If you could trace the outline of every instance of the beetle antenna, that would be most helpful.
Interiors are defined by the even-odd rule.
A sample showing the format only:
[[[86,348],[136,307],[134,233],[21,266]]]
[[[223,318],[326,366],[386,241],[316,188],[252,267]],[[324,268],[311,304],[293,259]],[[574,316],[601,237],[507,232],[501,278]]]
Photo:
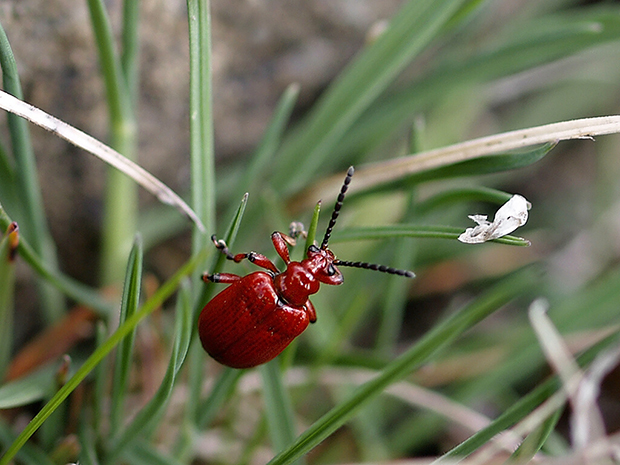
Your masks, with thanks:
[[[343,202],[354,172],[353,165],[348,170],[339,194],[329,223],[327,228],[321,245],[321,249],[326,249],[334,226],[335,226],[341,207],[342,209]]]
[[[384,273],[397,275],[409,278],[414,278],[416,274],[411,271],[407,270],[396,269],[385,265],[374,264],[365,262],[358,262],[344,261],[336,259],[333,263],[337,266],[351,267],[367,269]]]

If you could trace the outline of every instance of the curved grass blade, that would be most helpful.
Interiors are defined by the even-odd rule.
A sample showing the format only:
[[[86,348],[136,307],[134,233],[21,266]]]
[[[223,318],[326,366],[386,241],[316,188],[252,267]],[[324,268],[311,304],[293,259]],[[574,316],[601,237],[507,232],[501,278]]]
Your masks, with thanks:
[[[322,97],[301,127],[284,143],[278,161],[281,167],[273,184],[288,190],[299,188],[331,154],[334,147],[355,121],[392,82],[405,66],[429,44],[459,9],[472,1],[458,0],[413,0],[405,3],[398,13],[394,15],[389,26],[381,36],[357,57],[329,88]]]
[[[464,230],[463,228],[448,226],[429,226],[407,225],[390,225],[392,226],[374,227],[364,227],[344,229],[334,232],[331,242],[344,242],[362,240],[373,240],[397,237],[427,238],[456,239]],[[496,242],[508,245],[523,246],[530,246],[529,241],[519,237],[507,235],[502,237],[488,242]]]
[[[16,223],[10,223],[0,242],[0,379],[3,379],[10,360],[13,340],[13,321],[15,278],[15,258],[19,241],[19,229]]]
[[[22,119],[11,114],[7,117],[15,165],[15,201],[21,206],[14,214],[23,213],[18,219],[23,231],[23,235],[30,240],[34,249],[51,270],[58,270],[56,249],[47,224],[37,172],[35,159],[28,126]],[[11,99],[19,101],[23,96],[15,59],[5,31],[0,24],[0,65],[2,69],[3,84],[6,92],[0,91]],[[50,323],[60,319],[65,310],[64,300],[59,292],[47,283],[40,281],[39,290],[42,295],[41,302],[47,322]]]
[[[0,200],[10,211],[16,211],[19,209],[16,192],[17,192],[15,169],[11,160],[10,160],[4,147],[0,143]]]
[[[475,55],[467,57],[468,53],[457,49],[452,55],[456,58],[439,65],[437,69],[411,85],[380,100],[365,112],[345,136],[335,150],[335,158],[349,153],[361,153],[370,151],[409,121],[412,115],[456,89],[478,84],[511,75],[576,54],[586,49],[618,40],[620,24],[617,6],[605,6],[554,14],[528,21],[518,27],[514,21],[509,24],[508,38],[491,36],[487,44],[483,44]],[[519,31],[528,31],[525,35]]]
[[[267,418],[269,434],[273,445],[273,449],[279,451],[292,444],[296,436],[295,422],[291,400],[289,395],[284,386],[280,364],[280,360],[277,358],[259,367],[263,384],[263,393],[265,401],[265,410]],[[302,463],[301,457],[297,462]]]
[[[115,39],[103,0],[89,0],[87,1],[105,89],[108,108],[109,142],[111,147],[128,159],[136,160],[137,142],[135,115],[132,98],[128,90],[121,64],[115,49]],[[104,215],[102,238],[101,267],[103,284],[117,283],[122,279],[126,263],[126,255],[131,247],[131,241],[135,234],[137,227],[136,223],[138,207],[137,186],[116,170],[108,169],[105,190]]]
[[[257,149],[249,161],[249,165],[245,167],[231,198],[237,198],[246,192],[260,191],[259,187],[267,171],[273,169],[273,159],[277,150],[281,143],[282,136],[289,122],[291,115],[299,94],[300,86],[297,84],[291,84],[287,88],[279,100],[271,120],[264,133]]]
[[[21,450],[17,456],[19,463],[23,463],[25,465],[57,465],[49,457],[47,453],[34,445],[28,444]],[[5,425],[4,421],[0,421],[0,446],[5,447],[13,441],[15,440],[15,436],[13,432],[9,427]]]
[[[209,1],[187,0],[187,5],[189,36],[190,94],[190,153],[191,175],[191,202],[199,217],[204,223],[208,231],[215,231],[215,182],[213,124],[211,56],[211,26],[209,12]],[[205,228],[198,227],[192,234],[192,247],[193,253],[197,253],[208,245],[209,238],[204,236]]]
[[[512,405],[488,425],[436,460],[433,464],[450,464],[460,457],[466,457],[484,445],[495,436],[520,421],[562,387],[557,374],[535,388]],[[617,344],[619,340],[619,335],[614,333],[596,344],[577,357],[578,366],[584,367],[593,361],[597,355],[606,349]]]
[[[159,421],[168,403],[178,374],[185,360],[189,347],[193,327],[192,310],[189,282],[185,279],[182,283],[177,302],[175,332],[175,340],[168,367],[161,384],[153,397],[148,403],[125,428],[120,428],[114,436],[112,449],[110,455],[112,459],[118,457],[126,447],[130,445],[138,435],[152,427]]]
[[[135,313],[122,325],[101,345],[93,353],[67,382],[38,413],[16,439],[0,459],[0,465],[8,465],[15,455],[43,423],[84,379],[118,344],[121,340],[133,330],[140,321],[151,313],[173,294],[178,287],[181,280],[191,272],[199,261],[204,258],[199,254],[194,256],[184,265],[145,302],[139,311]]]
[[[18,99],[0,90],[0,108],[17,115],[47,130],[97,157],[127,175],[149,192],[156,196],[162,203],[173,206],[194,222],[201,232],[206,232],[205,227],[194,211],[178,195],[162,182],[143,168],[89,135],[46,113],[41,110]]]
[[[521,464],[530,462],[544,445],[549,436],[554,430],[562,414],[564,409],[558,409],[555,414],[549,417],[546,421],[527,436],[511,456],[507,463],[508,464]]]
[[[475,139],[441,148],[435,149],[385,161],[356,167],[355,178],[349,189],[349,194],[371,190],[384,185],[404,180],[416,175],[463,162],[489,156],[504,156],[508,152],[542,144],[555,144],[559,141],[577,139],[593,139],[594,136],[612,134],[620,132],[620,115],[586,118],[555,123],[502,133]],[[333,199],[343,176],[342,172],[329,177],[294,196],[290,201],[288,206],[293,212],[311,207],[309,199]]]
[[[55,286],[61,291],[73,299],[88,306],[103,316],[110,313],[112,306],[109,302],[105,301],[94,289],[90,288],[62,273],[49,267],[33,249],[29,244],[27,240],[21,236],[17,250],[20,258],[30,265],[35,272]],[[12,221],[7,215],[0,203],[0,230],[6,229]]]
[[[525,290],[532,287],[539,278],[539,274],[529,267],[504,279],[461,310],[433,328],[418,343],[385,367],[380,375],[359,387],[349,398],[332,409],[301,434],[293,444],[270,461],[268,465],[282,465],[291,463],[311,450],[350,419],[360,408],[380,394],[387,386],[401,379],[426,361],[437,351],[453,342],[458,336]]]
[[[458,177],[466,177],[507,171],[522,168],[539,161],[545,156],[557,145],[557,141],[546,143],[539,147],[529,151],[514,153],[507,153],[471,159],[445,166],[440,167],[416,174],[402,180],[405,182],[419,182],[449,178]]]
[[[132,357],[135,338],[135,327],[126,337],[121,340],[117,348],[112,385],[110,412],[110,425],[111,431],[119,431],[121,427],[125,411],[124,400],[129,381],[129,376],[132,363]],[[137,311],[139,305],[142,280],[143,258],[142,242],[140,236],[136,236],[128,259],[119,318],[119,325],[121,325]]]
[[[419,215],[423,215],[449,204],[475,201],[493,203],[498,205],[502,205],[507,202],[511,198],[513,194],[491,188],[479,186],[472,186],[447,190],[437,194],[421,202],[417,206],[417,211]]]
[[[57,371],[56,363],[42,368],[20,379],[6,383],[0,387],[0,410],[8,409],[30,404],[41,400],[50,395],[55,386],[55,379]]]

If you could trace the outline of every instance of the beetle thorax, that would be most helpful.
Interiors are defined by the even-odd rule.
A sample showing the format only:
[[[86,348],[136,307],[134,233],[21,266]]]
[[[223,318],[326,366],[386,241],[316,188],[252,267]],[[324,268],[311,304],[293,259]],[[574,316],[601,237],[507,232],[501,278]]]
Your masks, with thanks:
[[[308,299],[309,295],[314,294],[319,291],[320,283],[309,268],[303,265],[307,260],[303,262],[290,262],[284,272],[274,277],[274,284],[279,296],[288,303],[295,306],[303,306]]]

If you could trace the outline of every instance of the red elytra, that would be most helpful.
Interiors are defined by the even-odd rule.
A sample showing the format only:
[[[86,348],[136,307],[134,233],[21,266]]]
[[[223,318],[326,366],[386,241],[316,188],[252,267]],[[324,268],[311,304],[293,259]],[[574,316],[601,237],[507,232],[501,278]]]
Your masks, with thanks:
[[[344,200],[354,169],[350,167],[346,176],[320,248],[314,245],[308,248],[306,258],[300,262],[290,260],[288,245],[295,245],[295,239],[280,232],[274,232],[271,237],[275,250],[287,266],[282,272],[266,256],[254,252],[232,255],[223,241],[212,237],[216,247],[230,260],[238,262],[246,259],[268,271],[257,271],[244,277],[229,273],[205,274],[202,279],[217,283],[231,284],[213,298],[202,310],[198,323],[199,336],[206,352],[218,362],[233,368],[249,368],[268,362],[278,355],[316,319],[316,311],[309,299],[310,295],[317,293],[321,284],[338,285],[343,283],[343,277],[336,265],[368,269],[413,278],[414,274],[410,271],[362,262],[341,261],[329,250],[327,245]]]

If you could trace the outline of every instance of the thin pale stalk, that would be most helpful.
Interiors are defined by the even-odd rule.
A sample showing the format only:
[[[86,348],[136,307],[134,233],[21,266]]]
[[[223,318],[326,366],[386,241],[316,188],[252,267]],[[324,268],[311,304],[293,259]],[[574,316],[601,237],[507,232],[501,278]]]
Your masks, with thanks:
[[[106,90],[109,112],[110,146],[133,161],[136,157],[137,146],[136,139],[135,118],[131,100],[121,68],[120,62],[114,50],[114,39],[104,5],[101,0],[88,0],[88,4]],[[115,170],[109,169],[106,186],[102,252],[102,280],[104,284],[119,282],[123,278],[126,260],[130,250],[136,229],[137,213],[137,187],[133,182]]]

